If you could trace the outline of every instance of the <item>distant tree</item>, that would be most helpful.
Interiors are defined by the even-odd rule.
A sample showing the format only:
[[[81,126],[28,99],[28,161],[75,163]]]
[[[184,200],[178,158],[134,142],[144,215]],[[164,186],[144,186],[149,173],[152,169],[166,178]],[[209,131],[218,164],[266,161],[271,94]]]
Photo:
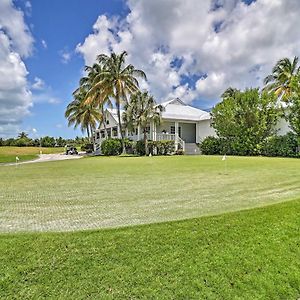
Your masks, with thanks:
[[[44,147],[54,147],[56,143],[55,140],[55,138],[54,137],[46,136],[44,137],[42,137],[41,140],[41,146]]]
[[[20,132],[18,135],[18,137],[19,139],[24,138],[28,138],[28,134],[25,132]]]
[[[56,140],[56,145],[60,147],[64,147],[66,144],[65,138],[64,140],[62,137],[58,137]]]
[[[139,126],[141,127],[144,137],[145,153],[148,154],[147,139],[147,127],[150,126],[150,123],[153,122],[158,125],[160,124],[161,120],[161,114],[163,110],[163,106],[157,105],[153,97],[147,92],[138,91],[132,95],[129,102],[124,107],[125,111],[123,114],[123,120],[126,127],[131,131],[136,127]]]
[[[274,67],[271,74],[267,76],[264,80],[265,85],[264,90],[274,92],[277,97],[284,102],[288,102],[293,92],[293,83],[295,79],[298,75],[300,71],[300,68],[298,64],[298,57],[295,56],[292,61],[288,58],[284,58],[278,61]]]
[[[276,96],[272,93],[263,92],[261,93],[256,89],[246,89],[244,92],[236,90],[233,94],[227,96],[213,108],[211,113],[212,117],[212,125],[219,137],[226,139],[228,144],[233,152],[244,155],[254,154],[257,152],[261,142],[267,137],[271,135],[275,132],[275,128],[279,115],[279,111]]]

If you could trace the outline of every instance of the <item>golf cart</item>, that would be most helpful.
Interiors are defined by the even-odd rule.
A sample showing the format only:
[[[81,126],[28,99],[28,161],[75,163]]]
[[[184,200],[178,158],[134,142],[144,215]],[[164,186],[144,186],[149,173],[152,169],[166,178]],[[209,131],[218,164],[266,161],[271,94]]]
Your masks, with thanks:
[[[68,145],[66,145],[66,153],[64,154],[69,155],[78,155],[78,152],[76,147]]]

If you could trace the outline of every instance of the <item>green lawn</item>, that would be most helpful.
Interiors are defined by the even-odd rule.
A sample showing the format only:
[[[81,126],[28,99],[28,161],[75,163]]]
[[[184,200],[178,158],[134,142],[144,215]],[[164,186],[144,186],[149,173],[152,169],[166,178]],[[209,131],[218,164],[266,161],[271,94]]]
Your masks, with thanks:
[[[228,157],[228,176],[224,170],[224,163],[220,157],[194,156],[172,157],[104,157],[86,158],[74,161],[64,161],[21,165],[17,168],[5,166],[0,167],[0,232],[33,231],[66,231],[82,229],[92,229],[171,221],[240,210],[300,198],[300,160],[295,159]]]
[[[22,161],[31,160],[37,158],[40,151],[41,149],[43,154],[57,153],[65,151],[64,150],[64,148],[49,148],[29,147],[14,147],[2,146],[4,147],[0,147],[0,163],[6,163],[15,162],[16,156],[18,156],[21,162]]]
[[[52,233],[4,234],[0,235],[0,298],[9,299],[193,299],[300,299],[300,200],[257,209],[189,220],[124,228],[70,233]]]

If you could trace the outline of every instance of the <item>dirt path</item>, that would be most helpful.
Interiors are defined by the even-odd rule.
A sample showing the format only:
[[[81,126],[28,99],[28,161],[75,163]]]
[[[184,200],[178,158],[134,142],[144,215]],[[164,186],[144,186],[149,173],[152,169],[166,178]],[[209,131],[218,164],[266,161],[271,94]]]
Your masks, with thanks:
[[[56,161],[74,159],[78,159],[84,157],[81,155],[66,155],[62,153],[58,153],[60,154],[40,154],[38,158],[34,160],[31,160],[22,162],[22,161],[18,163],[18,165],[22,164],[35,163],[51,161]],[[9,166],[16,165],[16,163],[5,163],[3,164],[0,165]]]

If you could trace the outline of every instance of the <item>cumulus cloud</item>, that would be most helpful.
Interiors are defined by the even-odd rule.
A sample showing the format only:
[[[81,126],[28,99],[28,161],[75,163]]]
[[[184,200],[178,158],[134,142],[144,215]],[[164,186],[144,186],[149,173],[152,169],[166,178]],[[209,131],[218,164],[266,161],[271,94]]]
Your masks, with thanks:
[[[112,50],[118,52],[127,50],[129,54],[128,61],[137,67],[144,70],[148,76],[148,83],[142,85],[148,87],[160,102],[169,98],[177,96],[188,102],[195,100],[200,100],[203,106],[209,106],[217,101],[221,93],[229,86],[240,88],[261,86],[264,76],[269,73],[277,60],[285,56],[290,57],[300,54],[300,17],[300,0],[258,0],[248,4],[241,0],[191,0],[187,1],[175,0],[154,0],[148,1],[128,0],[129,13],[125,18],[109,17],[103,15],[99,16],[93,27],[93,32],[87,36],[85,40],[76,46],[76,51],[82,54],[87,64],[92,64],[99,53],[108,53]]]
[[[0,136],[3,137],[14,135],[19,129],[19,125],[24,117],[29,113],[29,109],[32,105],[32,96],[28,87],[27,76],[28,73],[22,58],[30,55],[32,49],[33,39],[24,21],[22,12],[15,8],[10,0],[0,1]]]

